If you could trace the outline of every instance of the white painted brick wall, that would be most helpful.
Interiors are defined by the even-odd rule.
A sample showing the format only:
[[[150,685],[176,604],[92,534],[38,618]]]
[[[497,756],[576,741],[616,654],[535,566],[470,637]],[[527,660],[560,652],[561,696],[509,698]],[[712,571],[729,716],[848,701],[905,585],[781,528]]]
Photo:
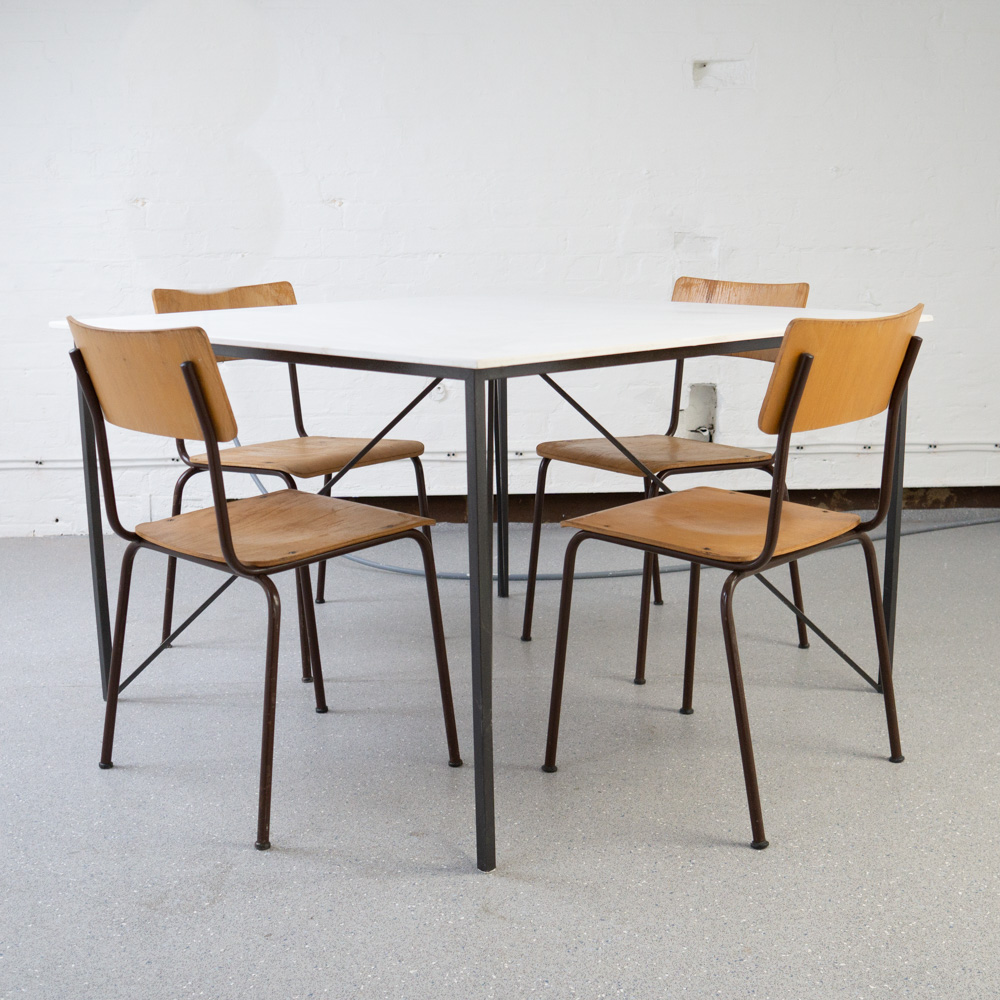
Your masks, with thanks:
[[[6,0],[0,6],[0,336],[0,534],[57,533],[84,529],[74,390],[63,337],[46,328],[52,317],[145,311],[153,285],[205,287],[289,278],[303,301],[410,294],[547,292],[665,298],[681,272],[753,280],[808,280],[817,306],[904,308],[922,299],[935,316],[913,382],[907,481],[914,486],[1000,483],[997,318],[1000,132],[994,126],[1000,89],[1000,6],[993,0],[869,0],[853,3],[614,0],[424,1]],[[417,379],[314,370],[303,377],[309,427],[333,433],[371,432],[415,391]],[[563,376],[565,384],[623,434],[661,428],[665,422],[670,371],[648,366]],[[881,434],[867,424],[813,435],[791,469],[794,486],[872,485]],[[706,360],[688,365],[691,379],[719,384],[718,438],[752,446],[767,367],[748,361]],[[245,441],[292,433],[283,370],[246,362],[225,369]],[[398,430],[426,441],[431,492],[464,493],[463,462],[444,456],[464,446],[460,392],[453,386],[444,401],[424,403]],[[129,517],[164,514],[173,477],[169,444],[115,435],[124,459],[121,499]],[[511,383],[511,447],[530,456],[538,440],[589,433],[584,423],[537,380]],[[344,484],[357,493],[409,493],[410,470],[402,466],[359,471]],[[623,480],[562,466],[550,477],[553,490],[622,489]],[[531,491],[536,464],[528,458],[512,462],[512,490]]]

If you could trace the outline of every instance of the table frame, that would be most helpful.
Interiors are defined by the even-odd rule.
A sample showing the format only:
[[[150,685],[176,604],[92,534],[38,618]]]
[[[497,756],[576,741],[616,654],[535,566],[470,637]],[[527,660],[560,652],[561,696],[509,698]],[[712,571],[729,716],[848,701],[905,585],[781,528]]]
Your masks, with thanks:
[[[467,505],[469,556],[471,648],[477,859],[478,869],[491,872],[496,866],[492,697],[493,648],[492,557],[493,485],[491,446],[495,440],[499,493],[501,571],[497,588],[503,597],[507,593],[506,494],[506,380],[511,378],[681,359],[779,347],[781,336],[705,344],[477,369],[423,363],[391,361],[267,348],[220,345],[218,350],[226,356],[457,380],[464,383],[467,469]],[[111,652],[111,630],[94,426],[81,394],[80,417],[84,480],[102,689],[106,698]],[[906,421],[905,396],[901,412],[884,559],[884,601],[890,653],[893,648],[896,614]],[[490,434],[491,422],[496,420],[496,436]]]

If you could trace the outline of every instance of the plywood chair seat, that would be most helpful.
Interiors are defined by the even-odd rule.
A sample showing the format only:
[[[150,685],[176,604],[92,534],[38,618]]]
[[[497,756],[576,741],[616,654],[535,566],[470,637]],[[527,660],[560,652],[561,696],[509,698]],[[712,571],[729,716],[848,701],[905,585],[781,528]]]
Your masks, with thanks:
[[[228,500],[218,441],[234,439],[239,431],[205,330],[189,327],[152,331],[113,331],[83,324],[68,318],[76,346],[70,355],[93,426],[105,511],[112,530],[128,542],[122,560],[110,664],[100,768],[111,769],[133,565],[141,548],[167,554],[168,561],[188,560],[259,584],[266,598],[267,626],[256,848],[270,848],[270,817],[282,598],[272,577],[284,571],[294,572],[303,678],[313,683],[317,713],[327,713],[318,631],[312,601],[311,564],[396,540],[411,540],[420,547],[450,766],[461,765],[432,544],[427,529],[431,519],[289,488],[240,500]],[[204,442],[213,506],[181,515],[175,488],[173,516],[127,528],[120,520],[105,423],[160,437]],[[382,633],[391,625],[392,613],[384,610],[373,622]],[[226,587],[228,582],[168,638],[173,639]],[[136,676],[154,657],[149,657],[131,676]],[[202,470],[189,467],[185,476]],[[167,647],[165,640],[153,656]]]
[[[698,557],[735,563],[749,563],[759,556],[765,544],[770,498],[708,487],[699,487],[640,501],[565,521],[563,525],[653,548],[675,551]],[[826,510],[786,501],[782,506],[779,532],[774,557],[811,548],[851,531],[861,522],[859,515]]]
[[[235,552],[243,564],[256,568],[268,568],[306,559],[434,523],[431,519],[295,490],[284,490],[229,502],[227,506]],[[220,545],[215,508],[206,508],[164,519],[137,525],[134,531],[144,540],[173,552],[222,564],[226,562]]]
[[[622,444],[652,471],[659,473],[675,469],[740,465],[759,466],[770,461],[770,453],[703,441],[680,438],[659,434],[619,437]],[[537,446],[536,451],[540,457],[642,478],[644,473],[604,437],[544,442]]]
[[[755,468],[770,473],[773,465],[771,453],[756,450],[674,437],[679,423],[683,384],[684,362],[678,359],[675,363],[670,420],[666,433],[624,437],[618,439],[651,472],[659,478],[680,474]],[[660,487],[604,437],[586,439],[546,442],[536,448],[541,459],[537,480],[521,640],[530,641],[531,635],[546,478],[549,464],[556,461],[593,468],[643,479],[646,497],[660,491]],[[729,281],[682,276],[675,283],[671,301],[799,308],[806,306],[809,288],[807,283],[767,284]],[[655,603],[663,604],[657,560],[654,556],[643,573],[651,573]],[[738,356],[771,362],[777,357],[777,349],[740,352]],[[802,610],[802,599],[797,566],[793,563],[790,569],[795,606]],[[808,637],[804,623],[797,624],[800,647],[808,647]],[[636,662],[636,680],[641,684],[645,665]]]
[[[878,663],[877,681],[851,660],[853,666],[882,694],[891,762],[903,762],[893,686],[892,659],[881,594],[876,551],[869,533],[888,516],[904,394],[921,342],[915,334],[923,306],[896,315],[856,320],[793,319],[787,326],[759,414],[758,427],[763,434],[776,434],[770,495],[765,497],[705,487],[664,494],[562,522],[578,530],[568,542],[564,558],[544,771],[555,772],[577,553],[581,545],[592,540],[631,547],[644,552],[644,570],[639,606],[636,683],[642,684],[648,637],[653,560],[662,553],[690,563],[681,714],[691,715],[698,625],[700,577],[703,565],[729,571],[720,592],[720,614],[754,849],[767,847],[734,614],[734,596],[737,585],[770,569],[848,542],[859,542],[865,560]],[[792,433],[819,430],[873,417],[886,412],[886,425],[877,508],[865,522],[857,514],[828,511],[788,501],[786,480]]]
[[[293,478],[324,477],[323,489],[329,493],[333,484],[347,469],[403,460],[411,461],[415,477],[418,508],[423,516],[429,512],[421,457],[424,447],[419,441],[382,439],[352,466],[351,461],[370,442],[370,438],[315,436],[307,434],[304,424],[296,364],[288,363],[292,408],[298,438],[244,445],[235,439],[234,447],[220,450],[220,461],[225,470],[279,476],[291,488]],[[156,313],[172,313],[297,305],[293,286],[287,280],[204,292],[159,288],[151,293]],[[178,456],[187,467],[180,475],[174,490],[173,514],[180,514],[184,490],[191,477],[208,470],[206,453],[189,456],[183,441],[178,441]],[[162,635],[165,641],[172,629],[173,603],[177,563],[171,558],[168,562],[164,604]],[[316,603],[325,603],[326,564],[321,562],[317,572]],[[234,360],[217,355],[216,361]]]
[[[344,467],[369,442],[368,438],[309,436],[220,449],[220,460],[223,467],[235,467],[284,472],[299,479],[331,475]],[[358,467],[418,457],[424,452],[424,446],[420,441],[397,439],[382,439],[354,467]],[[191,464],[207,465],[207,454],[191,455]]]

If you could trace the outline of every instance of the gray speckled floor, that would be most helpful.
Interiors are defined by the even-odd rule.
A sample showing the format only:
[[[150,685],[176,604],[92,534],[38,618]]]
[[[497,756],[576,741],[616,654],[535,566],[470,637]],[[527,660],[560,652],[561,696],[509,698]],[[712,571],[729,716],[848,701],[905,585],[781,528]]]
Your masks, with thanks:
[[[462,583],[441,584],[466,768],[448,769],[421,581],[338,562],[330,573],[331,602],[318,610],[331,712],[319,717],[299,679],[294,615],[284,631],[270,853],[253,850],[264,627],[262,595],[250,584],[237,585],[121,698],[113,771],[97,769],[102,713],[94,648],[85,539],[2,540],[2,691],[0,998],[209,998],[752,997],[767,998],[994,997],[1000,989],[996,939],[1000,926],[1000,742],[997,738],[1000,524],[913,536],[905,542],[897,647],[897,688],[905,764],[889,764],[881,701],[820,643],[801,652],[789,614],[752,581],[737,591],[737,616],[770,849],[753,852],[718,620],[719,572],[705,573],[694,716],[679,716],[685,576],[666,577],[666,607],[654,608],[648,684],[630,684],[638,580],[578,584],[557,775],[540,772],[558,587],[542,585],[534,643],[518,641],[523,584],[496,606],[495,720],[499,870],[487,876],[475,870],[466,594]],[[861,551],[852,546],[804,562],[805,599],[822,624],[872,663]],[[129,659],[155,641],[162,562],[148,553],[138,560]],[[444,525],[435,535],[441,567],[464,568],[464,528]],[[219,575],[183,566],[179,605],[191,605]],[[554,570],[565,535],[555,528],[546,534],[544,563]],[[599,566],[610,550],[582,549],[582,568]],[[397,546],[382,557],[413,564],[415,554]],[[515,532],[515,566],[524,565],[524,529]]]

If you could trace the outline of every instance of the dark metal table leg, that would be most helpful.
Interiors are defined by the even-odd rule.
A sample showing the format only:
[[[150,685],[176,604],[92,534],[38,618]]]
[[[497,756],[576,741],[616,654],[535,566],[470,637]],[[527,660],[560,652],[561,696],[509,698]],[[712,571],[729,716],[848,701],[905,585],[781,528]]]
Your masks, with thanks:
[[[102,519],[95,436],[93,422],[81,389],[78,388],[78,397],[87,519],[100,670],[103,698],[107,700],[112,644]]]
[[[908,392],[904,392],[900,405],[898,433],[895,448],[892,494],[886,524],[883,587],[883,600],[890,659],[893,655],[899,573],[899,549],[903,503],[903,486]],[[881,690],[881,673],[879,679]]]
[[[509,491],[507,413],[507,379],[500,379],[495,381],[496,389],[496,411],[494,424],[496,437],[495,454],[497,491],[497,509],[496,513],[497,535],[497,570],[498,578],[497,591],[498,597],[505,598],[509,597]]]
[[[473,373],[465,383],[468,530],[470,586],[471,652],[475,775],[477,863],[480,870],[490,871],[496,868],[494,798],[492,704],[492,487],[488,470],[488,457],[491,444],[487,436],[485,379]]]

